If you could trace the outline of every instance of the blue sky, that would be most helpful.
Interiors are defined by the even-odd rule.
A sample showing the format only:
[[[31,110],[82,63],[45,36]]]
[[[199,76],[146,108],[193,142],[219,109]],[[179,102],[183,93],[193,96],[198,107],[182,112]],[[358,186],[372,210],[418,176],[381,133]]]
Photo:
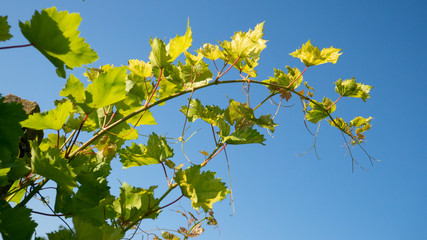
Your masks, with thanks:
[[[229,146],[227,150],[230,163],[236,213],[230,217],[233,211],[228,199],[213,206],[220,226],[218,230],[208,228],[202,239],[427,239],[427,142],[425,138],[427,116],[425,94],[427,87],[425,72],[427,49],[426,44],[427,4],[423,1],[225,1],[73,1],[8,1],[1,4],[0,15],[8,15],[14,38],[0,46],[28,43],[19,33],[18,22],[30,19],[34,11],[53,6],[61,10],[80,13],[83,19],[80,28],[81,34],[101,58],[92,66],[107,64],[126,65],[128,59],[141,59],[147,61],[151,49],[148,43],[151,36],[167,40],[178,34],[184,34],[188,17],[193,31],[193,45],[189,50],[195,50],[205,42],[216,43],[216,40],[229,40],[235,31],[246,31],[265,20],[264,38],[269,40],[257,68],[259,81],[273,75],[273,68],[283,68],[287,65],[304,69],[303,63],[288,55],[308,40],[321,48],[333,46],[342,49],[343,54],[335,65],[327,64],[309,68],[303,78],[316,88],[317,100],[327,95],[334,99],[333,81],[355,77],[357,81],[374,86],[370,98],[365,104],[359,99],[344,99],[338,104],[337,113],[349,121],[355,116],[373,117],[373,127],[367,134],[366,150],[380,161],[372,167],[365,155],[358,150],[353,151],[357,158],[369,171],[355,169],[354,173],[340,133],[323,121],[317,141],[319,161],[312,151],[303,156],[296,156],[310,148],[314,140],[304,127],[302,111],[298,100],[294,107],[282,109],[275,120],[279,125],[272,139],[266,132],[267,145]],[[57,77],[53,66],[33,48],[23,48],[0,51],[0,92],[4,95],[10,93],[39,102],[42,110],[50,110],[55,100],[66,81]],[[149,134],[152,129],[172,137],[179,136],[182,126],[183,116],[174,110],[185,103],[185,97],[155,111],[158,126],[142,130]],[[114,193],[119,185],[117,179],[142,187],[165,182],[158,166],[117,171],[110,181]],[[232,87],[202,91],[196,95],[207,103],[226,103],[227,97],[243,98],[240,85]],[[198,151],[212,148],[211,138],[203,139],[210,131],[205,125],[197,123],[189,131],[204,127],[186,149],[196,157]],[[146,230],[158,227],[175,228],[186,221],[173,211],[167,213],[156,222],[144,221],[142,227]],[[224,155],[220,154],[208,167],[228,183],[228,173]],[[52,230],[61,222],[35,216],[41,222],[38,234]],[[254,103],[267,93],[261,88],[253,91]],[[182,201],[170,209],[190,209],[188,202]],[[275,112],[274,106],[267,106],[262,112]],[[175,151],[177,159],[184,159],[178,147]],[[82,79],[81,69],[72,72]],[[317,126],[309,125],[314,132]]]

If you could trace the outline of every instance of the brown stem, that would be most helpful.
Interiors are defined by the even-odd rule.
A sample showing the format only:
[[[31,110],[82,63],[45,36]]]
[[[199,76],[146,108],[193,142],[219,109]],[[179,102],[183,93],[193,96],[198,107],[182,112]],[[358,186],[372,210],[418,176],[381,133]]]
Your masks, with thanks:
[[[30,44],[19,45],[11,46],[4,47],[0,47],[0,50],[8,49],[17,48],[27,47],[32,46],[31,42]]]
[[[79,135],[84,124],[88,117],[88,114],[85,114],[85,116],[80,126],[78,131],[77,132],[76,136],[73,141],[71,145],[70,144],[69,149],[65,156],[65,158],[68,158],[68,156],[70,153]]]

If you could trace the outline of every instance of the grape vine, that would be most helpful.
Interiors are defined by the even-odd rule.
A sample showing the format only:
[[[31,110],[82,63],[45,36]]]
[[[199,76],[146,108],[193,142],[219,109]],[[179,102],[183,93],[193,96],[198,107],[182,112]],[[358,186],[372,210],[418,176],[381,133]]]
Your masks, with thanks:
[[[328,63],[336,64],[341,54],[341,50],[333,47],[320,49],[308,41],[290,55],[301,60],[305,67],[302,71],[296,67],[286,66],[286,70],[274,69],[273,76],[263,80],[257,80],[257,67],[261,52],[266,48],[262,22],[246,32],[236,32],[229,41],[225,40],[216,45],[207,43],[192,53],[188,50],[192,45],[192,31],[189,24],[183,37],[178,35],[166,44],[163,40],[156,38],[150,40],[151,51],[146,62],[136,59],[129,60],[126,66],[104,65],[98,68],[88,68],[84,76],[86,84],[73,74],[67,75],[67,69],[83,67],[97,60],[98,55],[80,35],[78,29],[81,19],[80,14],[59,11],[54,7],[35,12],[30,21],[20,22],[19,27],[28,44],[0,47],[0,51],[33,46],[53,64],[59,77],[67,80],[60,94],[63,98],[55,101],[55,108],[46,112],[24,112],[22,102],[8,101],[3,96],[0,101],[0,127],[3,134],[0,141],[0,229],[3,239],[31,239],[38,223],[31,219],[31,213],[61,218],[72,218],[73,227],[67,226],[46,235],[51,239],[132,239],[137,231],[143,231],[141,225],[144,219],[155,219],[167,208],[173,205],[182,198],[188,198],[197,214],[186,211],[179,211],[187,220],[187,226],[161,232],[144,232],[153,239],[186,239],[199,236],[204,230],[203,224],[217,226],[213,211],[213,204],[226,198],[232,191],[213,171],[205,170],[211,161],[230,146],[255,143],[264,144],[265,140],[261,130],[274,132],[278,125],[274,120],[276,114],[258,115],[255,111],[272,99],[280,101],[278,105],[293,98],[301,100],[305,123],[319,124],[325,119],[342,133],[350,154],[352,146],[356,146],[366,153],[371,161],[375,159],[368,154],[361,144],[365,141],[365,132],[371,128],[371,119],[359,116],[347,122],[342,118],[333,116],[339,102],[346,97],[360,98],[365,102],[370,96],[371,86],[356,82],[354,78],[335,81],[335,90],[339,97],[334,101],[327,97],[315,101],[315,91],[304,78],[304,74],[310,67]],[[190,163],[185,167],[176,160],[174,149],[165,137],[155,132],[150,134],[147,141],[143,144],[139,132],[146,125],[156,124],[154,114],[149,110],[186,94],[191,95],[179,111],[183,113],[184,122],[182,134],[178,139],[184,156]],[[122,182],[119,196],[111,195],[107,178],[111,172],[112,159],[119,159],[124,169],[155,164],[161,165],[167,182],[167,190],[162,192],[151,186],[145,189]],[[212,130],[215,146],[210,152],[202,151],[203,159],[190,161],[183,148],[189,137],[185,138],[186,125],[191,124],[199,118]],[[227,106],[205,105],[196,97],[198,90],[230,84],[241,84],[246,96],[246,102],[240,102],[230,98]],[[260,86],[266,90],[266,97],[252,108],[249,99],[251,86]],[[12,38],[6,16],[0,16],[0,41],[6,41]],[[47,182],[55,182],[55,206],[50,207],[44,196]],[[52,213],[41,212],[28,208],[28,201],[36,201],[38,197]],[[174,201],[166,202],[165,198],[173,191],[182,193]],[[230,71],[235,71],[242,78],[236,79],[224,79]],[[352,162],[363,168],[351,154]],[[186,61],[177,61],[178,57],[183,55]],[[46,130],[51,133],[43,135]]]

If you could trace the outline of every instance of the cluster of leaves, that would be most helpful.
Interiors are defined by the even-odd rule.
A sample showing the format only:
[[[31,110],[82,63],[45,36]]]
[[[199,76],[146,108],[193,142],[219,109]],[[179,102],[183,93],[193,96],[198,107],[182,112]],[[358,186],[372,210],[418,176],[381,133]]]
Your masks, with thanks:
[[[178,35],[167,43],[158,38],[150,39],[151,51],[146,62],[132,58],[126,66],[105,65],[98,68],[88,68],[85,74],[87,85],[71,73],[59,95],[65,98],[55,101],[56,108],[48,111],[27,116],[18,104],[0,102],[0,127],[3,134],[0,140],[0,231],[4,239],[30,239],[37,224],[31,218],[31,213],[37,212],[25,206],[36,195],[43,199],[43,187],[49,180],[56,183],[56,197],[52,216],[72,218],[74,229],[62,229],[48,234],[49,239],[121,239],[131,230],[137,230],[143,219],[156,219],[163,209],[184,197],[188,198],[195,210],[202,209],[208,216],[200,220],[192,215],[183,214],[189,221],[187,228],[182,227],[177,231],[185,239],[198,236],[204,229],[200,226],[204,220],[211,225],[217,225],[212,210],[214,203],[223,200],[230,192],[223,181],[216,177],[214,172],[203,170],[207,163],[228,145],[257,143],[264,144],[265,140],[260,128],[273,132],[278,124],[274,122],[271,114],[256,116],[255,111],[269,99],[277,95],[288,102],[294,94],[303,101],[306,119],[314,124],[328,117],[330,124],[349,136],[353,144],[360,144],[365,137],[363,133],[370,128],[370,118],[357,117],[348,123],[341,118],[334,118],[330,115],[336,110],[336,103],[343,97],[369,98],[370,86],[357,83],[354,79],[337,81],[335,90],[341,96],[334,102],[325,96],[321,102],[314,100],[314,90],[304,81],[307,91],[297,89],[303,81],[303,74],[308,67],[326,63],[336,63],[341,54],[340,50],[332,47],[320,50],[309,41],[290,55],[300,59],[307,66],[302,72],[297,68],[286,67],[287,73],[279,69],[274,69],[274,76],[261,82],[251,79],[257,76],[255,68],[267,43],[263,38],[263,22],[247,32],[236,32],[230,41],[223,41],[216,45],[206,43],[193,54],[187,51],[192,44],[192,32],[188,23],[184,36]],[[55,66],[58,77],[67,78],[65,70],[91,63],[97,59],[97,55],[79,35],[78,27],[81,20],[79,14],[60,11],[53,7],[35,13],[30,21],[19,24],[22,33],[34,48],[38,50]],[[145,144],[140,141],[137,127],[157,124],[150,109],[187,93],[191,93],[188,103],[179,109],[190,123],[200,119],[215,128],[216,146],[200,164],[193,164],[185,169],[174,158],[174,150],[164,137],[154,132],[150,134]],[[155,164],[163,166],[168,186],[166,192],[158,192],[156,185],[146,188],[134,187],[123,181],[119,196],[112,195],[107,179],[111,171],[110,163],[115,157],[119,157],[124,169]],[[230,99],[228,106],[203,105],[199,99],[192,98],[194,91],[211,86],[232,83],[265,85],[271,94],[253,109],[249,104]],[[30,151],[19,158],[18,147],[23,128],[54,131],[40,142],[30,141]],[[7,17],[0,17],[0,42],[11,38]],[[223,76],[234,67],[242,75],[242,80],[222,80]],[[179,186],[182,196],[172,203],[164,203],[164,198]],[[207,63],[206,58],[214,63],[217,73],[215,78]],[[181,239],[166,231],[161,238],[168,239]],[[81,131],[93,135],[90,139],[83,140],[79,138]],[[185,62],[175,61],[181,54],[185,54]],[[219,59],[223,65],[222,70],[216,66]],[[172,178],[168,179],[168,171],[173,173]]]

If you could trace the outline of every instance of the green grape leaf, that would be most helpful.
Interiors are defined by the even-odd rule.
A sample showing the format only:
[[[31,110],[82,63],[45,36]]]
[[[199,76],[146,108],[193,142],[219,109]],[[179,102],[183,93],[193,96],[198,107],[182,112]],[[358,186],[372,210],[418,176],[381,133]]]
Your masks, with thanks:
[[[172,158],[174,154],[172,149],[167,143],[165,138],[154,133],[152,133],[149,137],[147,144],[147,147],[140,143],[139,145],[132,143],[130,147],[127,147],[118,151],[124,168],[154,164],[166,161],[168,158]]]
[[[75,229],[76,235],[76,239],[80,239],[103,240],[119,240],[123,238],[125,233],[123,233],[121,228],[115,228],[115,227],[105,223],[101,226],[95,225],[89,222],[83,217],[73,217],[73,224]]]
[[[21,126],[24,127],[33,129],[38,130],[51,129],[56,130],[60,130],[67,120],[70,115],[73,111],[73,105],[70,101],[66,101],[66,102],[58,104],[56,108],[43,113],[35,113],[31,115],[25,120],[20,122]]]
[[[82,109],[77,110],[79,111],[78,115],[76,117],[76,113],[72,113],[70,116],[63,129],[66,133],[70,132],[73,130],[78,130],[80,127],[82,122],[85,117],[85,114]],[[82,131],[85,131],[90,132],[100,128],[98,118],[96,111],[92,111],[88,116],[82,128]]]
[[[58,137],[58,134],[54,133],[50,133],[47,138],[43,139],[39,146],[41,151],[46,151],[50,148],[59,148],[65,141],[65,136],[61,135],[63,136]]]
[[[158,203],[156,206],[157,199],[154,198],[154,191],[158,186],[151,186],[149,189],[137,188],[131,186],[124,181],[120,189],[120,196],[114,201],[113,205],[116,212],[119,213],[120,217],[124,221],[128,221],[133,222],[141,218],[147,218],[156,219],[160,211],[152,211],[158,208]]]
[[[329,124],[334,127],[339,128],[337,129],[342,130],[348,134],[352,135],[351,134],[351,130],[347,122],[346,122],[341,118],[336,117],[333,121],[329,119],[328,120]]]
[[[222,48],[226,51],[228,55],[233,56],[235,59],[248,57],[251,51],[252,50],[257,46],[257,42],[253,41],[253,40],[246,36],[246,33],[238,32],[232,37],[232,42],[226,41],[226,40],[221,43],[220,44]]]
[[[4,98],[0,98],[0,132],[2,133],[0,136],[0,168],[7,168],[13,166],[15,160],[18,155],[20,138],[23,134],[22,129],[19,122],[25,120],[27,116],[23,109],[23,105],[16,103],[5,103]]]
[[[357,83],[353,77],[352,79],[348,79],[343,81],[340,79],[335,82],[336,88],[335,86],[335,91],[341,95],[341,96],[348,97],[355,97],[360,98],[365,102],[367,98],[370,98],[369,92],[373,87],[368,85],[360,84],[362,83]]]
[[[0,168],[0,186],[3,186],[8,184],[9,182],[8,183],[8,179],[9,181],[8,176],[7,176],[11,169],[10,167],[6,168]]]
[[[124,149],[119,149],[119,153],[124,170],[126,168],[137,166],[141,166],[154,164],[158,164],[159,162],[157,159],[147,156],[147,151],[146,147],[142,144],[138,144],[138,145],[133,142],[132,142],[131,146],[129,146]]]
[[[248,121],[261,127],[266,128],[273,132],[274,132],[275,128],[277,124],[273,122],[270,115],[264,115],[257,119],[254,115],[254,111],[245,104],[230,99],[229,106],[225,112],[225,119],[231,124],[236,124],[236,129],[241,128],[246,125]]]
[[[137,139],[138,137],[138,130],[130,126],[126,123],[124,122],[111,129],[107,134],[113,139],[117,139],[126,140]]]
[[[298,58],[308,67],[316,65],[324,64],[329,62],[335,64],[342,53],[341,54],[341,49],[337,49],[332,47],[328,48],[325,48],[321,50],[317,47],[316,47],[311,44],[311,40],[308,40],[307,43],[303,44],[301,48],[289,54],[292,56]]]
[[[189,122],[194,122],[195,120],[199,118],[208,123],[214,125],[218,126],[218,120],[224,117],[224,110],[215,105],[209,106],[208,104],[205,108],[202,104],[199,99],[192,99],[190,102],[189,108],[185,105],[181,107],[180,111],[185,115],[186,115]]]
[[[73,188],[78,186],[75,179],[76,175],[66,159],[61,156],[61,151],[56,148],[51,148],[44,152],[41,151],[36,141],[30,141],[31,151],[31,159],[32,169],[34,173],[38,174],[54,181],[68,191],[72,192]]]
[[[70,229],[66,229],[64,226],[60,226],[59,229],[59,230],[48,233],[47,234],[49,240],[74,240],[76,239],[73,234],[73,233]]]
[[[189,48],[192,44],[192,33],[191,29],[189,25],[189,20],[187,24],[187,29],[185,34],[186,35],[182,36],[177,35],[173,40],[172,38],[166,47],[166,50],[170,58],[169,58],[168,62],[172,62],[181,54]]]
[[[365,125],[371,123],[369,122],[373,119],[372,117],[366,118],[359,116],[357,117],[356,117],[352,120],[350,122],[350,126],[353,127],[353,126],[356,127],[361,127]]]
[[[203,55],[201,53],[197,53],[197,55],[194,55],[190,53],[187,51],[184,52],[184,53],[186,57],[186,63],[188,62],[189,65],[194,66],[200,63],[203,59]]]
[[[204,43],[203,46],[203,48],[198,49],[197,52],[203,55],[203,57],[207,58],[211,60],[215,60],[220,58],[224,58],[224,55],[221,50],[220,50],[218,45],[213,45],[209,43]]]
[[[168,66],[164,68],[163,73],[164,79],[163,77],[159,85],[159,91],[158,98],[160,99],[165,98],[171,95],[179,92],[183,90],[184,90],[184,86],[183,81],[179,75],[179,69],[174,65],[168,65]]]
[[[117,67],[100,74],[93,82],[87,86],[87,91],[91,94],[92,100],[88,105],[93,108],[101,108],[113,104],[122,100],[126,97],[126,67],[122,66],[123,67]]]
[[[313,123],[316,123],[325,118],[329,116],[327,115],[333,113],[336,109],[336,105],[328,98],[324,97],[322,102],[319,102],[315,100],[312,100],[316,103],[310,102],[310,104],[311,110],[307,112],[306,117],[306,119]]]
[[[185,170],[178,170],[175,177],[175,180],[181,188],[182,194],[190,199],[192,203],[192,207],[197,210],[201,207],[207,212],[208,210],[212,209],[214,203],[223,200],[229,192],[227,188],[220,178],[215,178],[215,173],[210,171],[204,172],[200,172],[201,166],[195,165],[190,167]]]
[[[24,23],[20,22],[21,31],[30,43],[46,57],[57,69],[56,71],[59,76],[65,78],[66,75],[64,66],[70,69],[94,62],[98,57],[95,51],[90,48],[89,44],[85,43],[84,38],[79,37],[80,32],[77,30],[81,21],[81,16],[77,13],[69,13],[66,11],[57,11],[56,6],[48,9],[44,9],[40,12],[36,11],[32,17],[31,22],[27,21]]]
[[[132,59],[128,61],[129,67],[128,65],[128,70],[130,70],[132,75],[133,74],[136,75],[142,78],[146,78],[152,76],[152,67],[150,63],[145,63],[144,61],[135,59]]]
[[[122,116],[125,116],[130,114],[141,108],[141,101],[139,97],[133,94],[129,94],[124,100],[115,104],[118,111]],[[134,116],[126,121],[126,122],[131,124],[135,126],[146,125],[155,125],[157,124],[152,114],[149,110],[147,110]]]
[[[16,204],[20,203],[22,199],[27,192],[27,188],[22,188],[19,190],[17,190],[21,187],[21,183],[20,179],[18,179],[14,181],[8,192],[8,194],[10,194],[7,198],[6,196],[6,201],[11,202],[15,202]]]
[[[31,209],[23,207],[16,207],[12,208],[8,207],[6,203],[1,202],[0,205],[1,206],[0,213],[0,232],[4,240],[29,239],[31,239],[36,227],[38,224],[31,219]]]
[[[265,139],[263,135],[259,133],[256,129],[250,128],[245,128],[243,129],[239,129],[235,131],[229,136],[223,136],[223,142],[234,145],[243,144],[259,143],[263,145],[265,145],[264,143]]]
[[[303,76],[301,74],[300,70],[297,68],[292,68],[288,66],[286,66],[288,72],[287,74],[281,70],[279,69],[274,69],[274,77],[270,77],[269,79],[262,81],[268,83],[276,85],[267,87],[272,91],[277,91],[282,93],[287,92],[289,92],[285,89],[282,88],[284,87],[294,89],[295,89],[301,84],[303,80]],[[289,84],[292,83],[291,87]]]
[[[78,216],[83,218],[100,227],[104,222],[106,218],[114,218],[115,214],[113,210],[106,208],[106,204],[114,202],[114,198],[110,193],[107,178],[109,176],[111,169],[110,163],[112,158],[103,156],[102,151],[100,151],[95,155],[77,155],[70,163],[76,175],[76,179],[80,184],[75,195],[61,189],[57,189],[57,197],[55,203],[55,210],[59,212],[72,212],[73,216]]]
[[[190,61],[186,61],[186,64],[184,65],[181,63],[178,64],[179,75],[182,80],[186,83],[187,87],[191,87],[191,83],[198,82],[206,80],[211,80],[213,75],[209,68],[209,65],[204,62],[201,60],[200,62],[195,65],[191,65]]]
[[[0,41],[4,41],[8,40],[13,37],[9,32],[10,28],[10,25],[9,25],[7,20],[8,16],[0,16]]]
[[[71,73],[69,77],[65,86],[61,92],[60,91],[60,96],[66,97],[70,99],[73,102],[80,103],[84,103],[86,98],[85,92],[85,88],[82,82],[73,75]]]
[[[263,35],[264,35],[263,30],[264,22],[257,25],[254,30],[250,30],[247,32],[236,32],[232,38],[231,42],[226,41],[220,42],[221,47],[224,49],[223,54],[224,52],[223,60],[229,63],[234,63],[234,67],[238,69],[243,72],[248,73],[252,77],[256,77],[256,71],[253,69],[258,65],[258,61],[260,57],[260,53],[266,48],[266,44],[267,40],[262,39]]]
[[[149,57],[151,64],[158,67],[159,68],[163,68],[169,65],[169,62],[171,62],[171,58],[168,54],[167,52],[165,43],[161,40],[157,38],[150,40],[150,44],[152,48],[152,50],[150,53]]]

